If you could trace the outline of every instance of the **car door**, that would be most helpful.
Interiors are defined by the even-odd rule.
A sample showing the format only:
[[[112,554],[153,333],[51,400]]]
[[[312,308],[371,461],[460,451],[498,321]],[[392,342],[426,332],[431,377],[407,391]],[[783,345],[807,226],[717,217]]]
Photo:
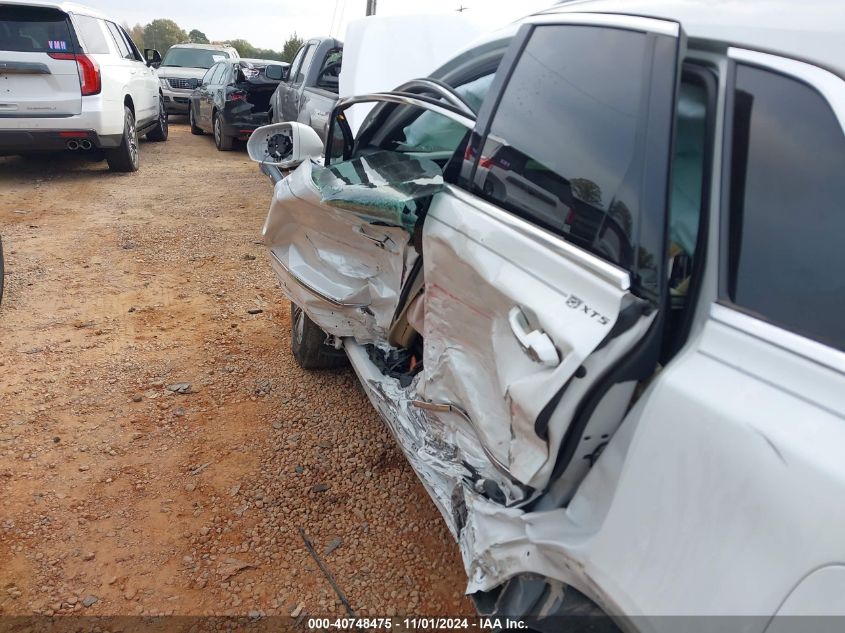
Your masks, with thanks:
[[[620,456],[603,465],[588,484],[595,498],[600,491],[608,507],[582,562],[593,577],[613,577],[621,592],[623,610],[650,614],[747,615],[744,630],[795,630],[798,620],[771,615],[842,616],[845,511],[837,501],[845,492],[845,398],[845,322],[842,318],[844,217],[841,210],[845,187],[840,171],[845,161],[845,81],[811,64],[751,51],[730,49],[727,68],[723,162],[711,208],[709,260],[698,319],[698,332],[676,359],[659,374],[626,435],[631,439],[612,450]],[[677,629],[666,619],[655,619],[655,630]],[[832,618],[817,630],[831,630]]]
[[[216,66],[212,65],[206,72],[200,81],[198,86],[191,94],[191,105],[197,125],[204,126],[205,122],[203,111],[203,102],[206,91]]]
[[[141,123],[150,120],[151,100],[146,81],[140,70],[133,53],[130,48],[119,27],[114,22],[106,21],[106,25],[116,49],[118,59],[115,64],[121,68],[121,73],[124,77],[126,88],[134,105],[136,122]]]
[[[224,62],[219,62],[210,68],[206,75],[207,83],[205,79],[200,91],[199,106],[199,113],[202,123],[206,129],[211,129],[212,123],[213,102],[215,90],[224,71]]]
[[[348,99],[337,107],[333,118],[338,124],[330,141],[326,168],[309,160],[277,185],[263,232],[275,271],[286,294],[325,331],[339,337],[352,336],[361,343],[385,341],[405,283],[418,256],[413,246],[413,234],[422,219],[430,197],[443,185],[444,154],[428,146],[422,153],[403,142],[415,122],[430,116],[452,130],[450,150],[444,153],[447,160],[475,122],[471,111],[429,96],[390,93]],[[359,103],[375,103],[379,108],[379,120],[353,140],[342,111]],[[432,85],[432,91],[450,92],[448,88]]]
[[[297,52],[288,70],[288,74],[286,80],[280,83],[273,97],[273,114],[274,122],[279,122],[286,121],[287,104],[292,90],[292,83],[295,77],[299,74],[306,51],[310,44],[306,42]]]
[[[666,274],[665,224],[673,106],[681,32],[677,23],[643,18],[576,14],[541,17],[524,26],[497,73],[496,83],[482,107],[458,183],[434,198],[423,231],[425,304],[423,372],[415,404],[435,426],[448,429],[457,452],[472,466],[474,487],[494,502],[516,506],[541,494],[576,455],[578,412],[596,388],[608,393],[602,412],[618,426],[631,400],[637,380],[647,377],[656,365]],[[638,361],[611,386],[599,380],[621,361]],[[612,426],[601,433],[607,438],[615,430]]]
[[[226,94],[228,85],[233,79],[233,64],[230,62],[222,62],[222,71],[215,78],[212,94],[212,108],[218,111],[222,111],[225,105]]]
[[[282,121],[298,121],[301,97],[306,84],[307,76],[310,72],[310,67],[319,45],[319,40],[311,40],[303,46],[301,56],[298,67],[293,67],[284,91],[281,95],[282,99]]]
[[[152,68],[147,65],[141,52],[124,28],[117,26],[130,52],[130,61],[139,85],[139,89],[143,95],[144,111],[144,119],[156,119],[159,114],[159,100],[160,96],[159,81]]]

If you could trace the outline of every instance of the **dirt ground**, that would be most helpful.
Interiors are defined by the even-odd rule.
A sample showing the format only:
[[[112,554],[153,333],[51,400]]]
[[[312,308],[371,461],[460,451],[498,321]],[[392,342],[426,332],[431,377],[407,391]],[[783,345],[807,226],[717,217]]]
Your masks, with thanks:
[[[140,173],[126,175],[110,174],[104,164],[66,158],[35,161],[0,157],[0,229],[6,254],[6,292],[0,311],[0,614],[170,615],[235,615],[346,614],[331,587],[307,551],[299,530],[304,529],[359,615],[474,614],[463,592],[466,580],[457,548],[433,505],[381,421],[359,389],[351,370],[309,374],[296,366],[289,349],[289,306],[276,284],[259,237],[272,187],[242,151],[217,153],[210,138],[191,136],[185,121],[175,117],[167,144],[142,143]]]

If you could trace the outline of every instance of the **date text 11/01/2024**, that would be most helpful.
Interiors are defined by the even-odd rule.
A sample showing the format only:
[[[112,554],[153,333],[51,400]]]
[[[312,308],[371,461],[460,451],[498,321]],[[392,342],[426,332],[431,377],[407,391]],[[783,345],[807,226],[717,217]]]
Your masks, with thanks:
[[[399,631],[440,631],[455,630],[502,631],[511,630],[515,631],[528,629],[527,623],[517,619],[489,617],[466,618],[410,617],[408,618],[309,618],[306,623],[308,630],[315,631],[350,630],[386,630],[395,629]]]

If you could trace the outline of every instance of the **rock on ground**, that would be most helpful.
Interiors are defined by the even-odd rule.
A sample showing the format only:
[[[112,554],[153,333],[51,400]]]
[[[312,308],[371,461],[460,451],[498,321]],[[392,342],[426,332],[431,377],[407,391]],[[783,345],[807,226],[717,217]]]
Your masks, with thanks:
[[[0,584],[0,614],[52,613],[121,614],[343,614],[335,594],[307,552],[298,531],[302,526],[321,554],[340,539],[326,561],[358,614],[470,614],[473,608],[462,594],[466,582],[458,550],[434,507],[348,370],[312,373],[298,369],[289,351],[289,306],[280,293],[259,241],[272,187],[244,152],[218,153],[209,137],[192,137],[184,121],[174,118],[168,143],[141,143],[141,170],[135,174],[109,174],[104,164],[69,158],[25,161],[16,157],[0,158],[0,220],[8,276],[0,317]]]

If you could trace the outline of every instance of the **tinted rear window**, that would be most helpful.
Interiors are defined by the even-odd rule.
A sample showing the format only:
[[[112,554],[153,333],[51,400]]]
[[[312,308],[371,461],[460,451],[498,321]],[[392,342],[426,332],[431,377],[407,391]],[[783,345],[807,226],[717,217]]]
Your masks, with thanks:
[[[75,52],[67,15],[57,10],[39,8],[0,6],[0,51],[27,52]]]
[[[167,67],[210,68],[216,63],[228,59],[229,55],[225,51],[185,48],[172,48],[168,50],[163,59],[162,66]]]
[[[88,16],[75,15],[74,19],[79,37],[86,53],[93,54],[106,54],[110,53],[105,34],[102,29],[102,21]]]
[[[845,285],[842,274],[845,264],[842,237],[845,232],[845,138],[841,124],[822,95],[805,83],[765,70],[739,65],[736,76],[731,172],[728,294],[732,302],[775,323],[845,351],[845,324],[842,307]]]

